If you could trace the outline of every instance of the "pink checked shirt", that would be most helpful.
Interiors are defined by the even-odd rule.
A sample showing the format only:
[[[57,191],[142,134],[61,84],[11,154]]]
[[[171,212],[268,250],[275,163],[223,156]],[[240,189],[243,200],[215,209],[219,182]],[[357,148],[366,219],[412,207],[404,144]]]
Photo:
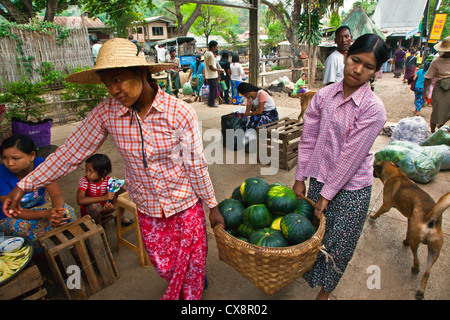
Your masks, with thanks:
[[[110,133],[124,160],[126,186],[131,198],[142,213],[152,217],[167,217],[194,206],[200,198],[210,209],[217,205],[204,154],[196,113],[188,104],[173,97],[163,91],[158,86],[158,91],[150,110],[142,120],[135,112],[131,123],[132,112],[111,97],[98,104],[71,134],[62,146],[39,166],[39,170],[32,172],[17,185],[24,191],[35,190],[52,182],[74,170],[101,146]],[[142,145],[149,167],[144,169]],[[142,129],[142,141],[139,123]]]
[[[371,90],[366,83],[345,100],[343,96],[343,81],[322,88],[313,98],[306,112],[303,132],[299,142],[296,180],[303,181],[308,177],[313,177],[324,184],[320,195],[331,201],[339,190],[357,190],[372,185],[373,177],[373,155],[369,152],[376,138],[382,129],[387,119],[383,103]]]

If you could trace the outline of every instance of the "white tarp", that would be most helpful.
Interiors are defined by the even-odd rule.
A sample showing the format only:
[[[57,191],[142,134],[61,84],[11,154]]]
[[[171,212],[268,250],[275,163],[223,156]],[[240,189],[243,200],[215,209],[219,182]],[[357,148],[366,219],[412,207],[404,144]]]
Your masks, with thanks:
[[[381,30],[389,35],[407,36],[411,37],[417,33],[426,6],[427,0],[379,0],[378,4],[372,17],[372,19]]]

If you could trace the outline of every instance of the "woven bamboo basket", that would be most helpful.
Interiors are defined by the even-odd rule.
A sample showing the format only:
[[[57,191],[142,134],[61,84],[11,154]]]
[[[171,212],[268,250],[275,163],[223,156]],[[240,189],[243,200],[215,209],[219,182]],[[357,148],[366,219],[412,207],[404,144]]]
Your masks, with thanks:
[[[228,264],[251,282],[258,288],[265,293],[269,295],[273,294],[286,286],[311,269],[315,262],[319,251],[322,247],[322,242],[325,230],[325,218],[323,214],[318,218],[314,216],[312,223],[317,229],[316,233],[308,240],[298,245],[280,248],[276,247],[263,247],[254,245],[238,239],[228,233],[221,227],[215,226],[214,231],[220,260]]]

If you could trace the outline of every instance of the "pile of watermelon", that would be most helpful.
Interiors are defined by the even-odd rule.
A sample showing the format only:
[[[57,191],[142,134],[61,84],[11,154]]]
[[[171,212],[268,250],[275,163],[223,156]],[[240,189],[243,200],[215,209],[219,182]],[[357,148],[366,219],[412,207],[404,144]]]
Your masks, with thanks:
[[[293,190],[284,184],[280,183],[268,184],[264,179],[257,177],[252,177],[247,179],[239,186],[234,189],[231,198],[225,199],[217,206],[224,219],[227,232],[239,239],[255,245],[267,247],[285,247],[298,244],[310,239],[317,229],[310,223],[314,215],[314,206],[305,198],[298,199]]]

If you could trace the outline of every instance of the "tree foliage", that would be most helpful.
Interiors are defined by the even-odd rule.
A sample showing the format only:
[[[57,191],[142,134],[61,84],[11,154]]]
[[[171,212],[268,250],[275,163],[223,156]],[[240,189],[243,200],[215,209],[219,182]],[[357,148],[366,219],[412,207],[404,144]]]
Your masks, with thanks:
[[[78,4],[79,1],[73,0],[19,0],[0,0],[0,15],[10,22],[15,22],[21,24],[28,23],[30,19],[34,19],[39,12],[45,10],[44,20],[47,21],[52,22],[56,14],[66,10],[69,6]]]
[[[286,38],[290,43],[295,69],[301,67],[301,63],[299,59],[301,52],[299,45],[302,41],[311,41],[308,45],[314,45],[314,39],[316,39],[320,25],[314,21],[314,17],[320,17],[327,13],[335,12],[343,4],[343,0],[261,0],[261,3],[267,6],[277,18],[282,25],[285,31]],[[315,58],[316,46],[313,51],[309,53],[309,59],[311,63],[309,70],[314,72],[308,77],[311,84],[315,74],[316,56]],[[300,72],[293,72],[293,78],[299,78]],[[307,28],[303,25],[307,22]],[[307,33],[313,33],[309,36]]]

